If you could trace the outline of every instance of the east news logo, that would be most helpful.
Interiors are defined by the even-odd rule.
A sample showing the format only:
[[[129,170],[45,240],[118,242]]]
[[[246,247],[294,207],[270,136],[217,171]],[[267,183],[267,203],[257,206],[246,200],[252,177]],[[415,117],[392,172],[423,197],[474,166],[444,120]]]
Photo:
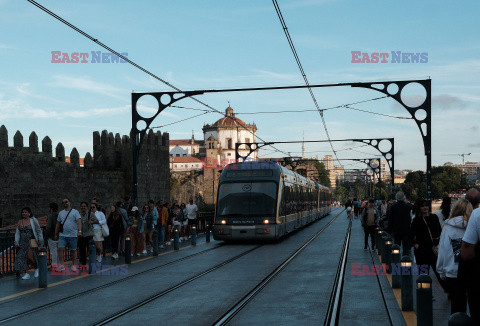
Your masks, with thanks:
[[[372,53],[357,51],[351,51],[351,57],[352,55],[351,63],[415,63],[428,63],[428,52],[424,52],[418,53],[397,51],[385,52],[372,52]]]

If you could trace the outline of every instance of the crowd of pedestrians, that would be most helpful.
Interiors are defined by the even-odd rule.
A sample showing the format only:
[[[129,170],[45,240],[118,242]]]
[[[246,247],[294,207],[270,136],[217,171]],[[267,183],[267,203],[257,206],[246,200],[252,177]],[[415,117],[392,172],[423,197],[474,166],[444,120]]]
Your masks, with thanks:
[[[87,265],[88,249],[91,240],[95,242],[96,254],[96,262],[101,263],[104,252],[104,242],[108,239],[113,259],[118,259],[120,255],[125,254],[125,235],[129,235],[131,240],[132,256],[138,256],[153,251],[153,231],[158,230],[160,248],[171,245],[174,239],[173,232],[178,232],[180,241],[190,239],[192,226],[198,225],[198,208],[191,198],[188,204],[173,202],[174,203],[150,200],[140,208],[131,204],[130,197],[125,197],[123,201],[119,201],[113,204],[106,210],[101,206],[97,198],[93,198],[89,203],[83,200],[77,210],[73,207],[69,198],[63,198],[62,203],[62,208],[59,212],[59,205],[55,203],[49,203],[45,231],[41,228],[38,219],[34,217],[30,208],[26,207],[21,210],[21,219],[17,222],[15,237],[15,254],[14,269],[23,280],[31,279],[28,271],[32,266],[35,270],[34,277],[38,277],[38,248],[48,246],[52,263],[52,268],[59,271],[65,270],[65,264],[66,250],[70,250],[70,257],[72,262],[71,271],[78,272],[77,257],[81,265]]]
[[[411,256],[417,265],[424,267],[420,270],[433,271],[440,285],[451,301],[451,313],[466,312],[468,306],[474,326],[480,324],[480,192],[476,189],[470,189],[466,194],[465,198],[459,198],[454,204],[449,196],[443,198],[441,208],[432,213],[428,201],[422,198],[417,199],[412,205],[407,199],[403,192],[397,192],[395,201],[356,200],[348,201],[344,204],[352,210],[355,217],[360,217],[365,234],[365,249],[368,245],[368,236],[372,239],[372,249],[375,245],[373,230],[379,225],[393,237],[394,243],[401,246],[403,255]]]

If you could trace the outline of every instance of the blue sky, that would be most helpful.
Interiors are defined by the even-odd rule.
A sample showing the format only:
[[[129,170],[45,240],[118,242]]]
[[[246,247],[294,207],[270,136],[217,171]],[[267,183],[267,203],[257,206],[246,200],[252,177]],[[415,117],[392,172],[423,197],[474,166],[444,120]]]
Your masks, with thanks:
[[[470,161],[480,161],[480,94],[480,51],[478,14],[480,5],[479,1],[408,1],[396,2],[376,1],[280,0],[279,4],[291,36],[311,84],[346,82],[432,78],[433,105],[432,110],[433,164],[438,165],[447,161],[460,162],[461,157],[445,155],[471,152]],[[262,86],[301,85],[303,81],[292,55],[271,1],[68,1],[38,0],[46,7],[119,52],[127,52],[130,59],[184,90]],[[51,51],[76,52],[106,51],[24,0],[0,0],[0,123],[8,127],[11,146],[16,129],[22,131],[27,145],[30,132],[35,131],[41,139],[48,134],[55,144],[62,141],[68,154],[76,146],[82,156],[92,149],[92,131],[105,129],[127,135],[131,127],[130,98],[132,91],[161,91],[169,88],[128,64],[51,63]],[[306,140],[326,139],[319,114],[315,112],[274,115],[241,115],[248,112],[315,109],[307,90],[284,91],[210,94],[198,98],[223,112],[229,101],[242,120],[257,123],[259,137],[269,141],[299,140],[304,132]],[[345,109],[337,109],[324,112],[331,139],[395,137],[396,168],[423,169],[425,165],[422,140],[414,121],[389,118]],[[351,51],[374,52],[428,52],[428,63],[383,64],[351,63]],[[378,91],[346,88],[314,89],[320,107],[324,108],[379,97]],[[222,116],[211,112],[204,116],[160,129],[169,132],[171,139],[190,138],[193,129],[199,139],[203,123],[212,123]],[[353,107],[408,118],[406,110],[391,99],[382,99]],[[152,125],[163,125],[194,115],[199,112],[169,107]],[[338,157],[346,158],[375,156],[375,150],[364,147],[352,151],[340,151]],[[307,156],[328,155],[329,144],[307,144]],[[301,144],[278,146],[283,150],[298,156]],[[183,100],[176,104],[193,108],[204,108],[190,100]],[[358,145],[335,143],[338,150]],[[413,99],[419,94],[412,92],[406,96]],[[344,167],[362,167],[347,162]],[[146,112],[152,107],[146,102]],[[264,156],[273,151],[265,149]]]

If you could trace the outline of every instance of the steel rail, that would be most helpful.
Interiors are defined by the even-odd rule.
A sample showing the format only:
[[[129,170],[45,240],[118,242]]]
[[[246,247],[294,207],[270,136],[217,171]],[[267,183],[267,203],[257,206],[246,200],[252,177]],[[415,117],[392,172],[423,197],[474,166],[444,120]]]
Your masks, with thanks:
[[[50,308],[57,305],[74,299],[97,291],[126,281],[149,272],[181,262],[219,248],[225,244],[220,244],[216,246],[172,261],[167,263],[152,267],[146,270],[129,275],[126,277],[115,281],[100,285],[91,289],[87,290],[53,301],[28,310],[2,319],[0,319],[0,324],[3,324],[39,311]],[[102,273],[102,270],[97,271]]]
[[[344,210],[343,210],[338,214],[323,227],[305,243],[299,248],[291,255],[279,265],[276,269],[265,278],[254,288],[223,315],[219,319],[212,324],[216,326],[228,324],[246,305],[282,271],[292,260],[296,257],[330,225],[337,219]]]
[[[348,255],[348,251],[350,240],[351,231],[352,225],[352,218],[350,218],[349,225],[345,239],[335,279],[334,284],[331,295],[324,324],[329,326],[338,325],[339,318],[340,314],[341,302],[343,289],[345,269]]]

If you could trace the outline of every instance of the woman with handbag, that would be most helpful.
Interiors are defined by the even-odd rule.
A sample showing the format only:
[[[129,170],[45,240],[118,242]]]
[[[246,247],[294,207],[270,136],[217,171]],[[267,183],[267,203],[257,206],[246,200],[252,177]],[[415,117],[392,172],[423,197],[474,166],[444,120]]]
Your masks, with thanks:
[[[458,269],[460,258],[462,239],[465,233],[470,216],[473,210],[471,203],[464,198],[460,198],[455,205],[450,218],[446,219],[443,228],[440,240],[437,263],[437,270],[440,276],[445,283],[447,290],[451,297],[451,314],[458,312],[466,312],[467,298],[466,290],[459,281],[458,273]]]
[[[416,263],[420,270],[426,270],[428,274],[431,266],[442,288],[445,288],[444,283],[437,272],[436,267],[438,248],[441,232],[441,226],[436,215],[434,214],[430,214],[430,207],[428,203],[425,199],[418,199],[415,204],[416,209],[414,218],[411,225],[411,240],[414,245],[414,251]]]
[[[21,212],[22,219],[18,221],[15,236],[15,244],[16,254],[14,264],[14,269],[18,272],[25,272],[21,279],[26,280],[30,279],[28,272],[27,274],[29,257],[28,256],[29,251],[32,250],[33,258],[32,263],[36,268],[34,276],[38,278],[38,247],[43,244],[43,237],[41,229],[37,219],[33,215],[29,207],[24,207]]]

